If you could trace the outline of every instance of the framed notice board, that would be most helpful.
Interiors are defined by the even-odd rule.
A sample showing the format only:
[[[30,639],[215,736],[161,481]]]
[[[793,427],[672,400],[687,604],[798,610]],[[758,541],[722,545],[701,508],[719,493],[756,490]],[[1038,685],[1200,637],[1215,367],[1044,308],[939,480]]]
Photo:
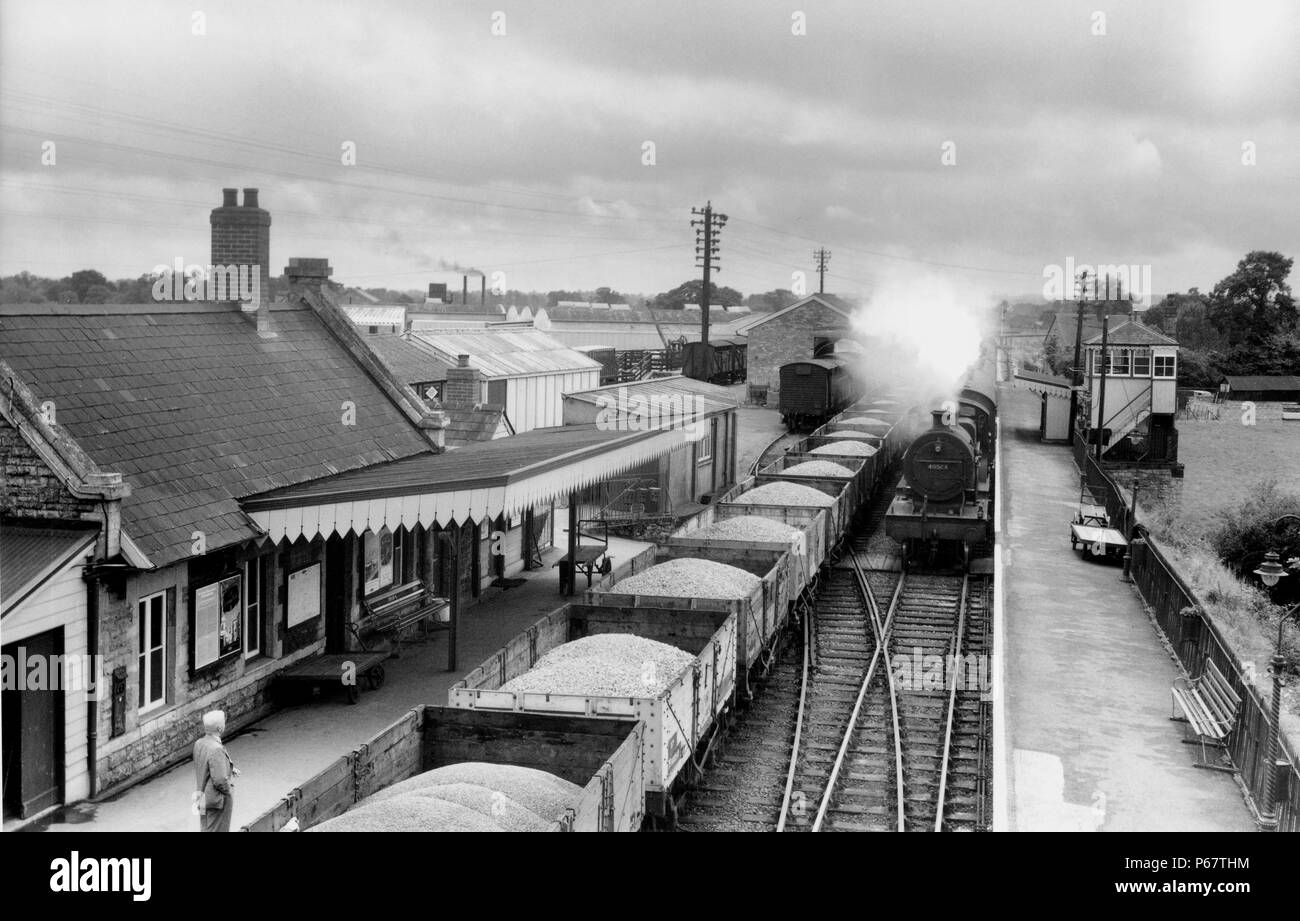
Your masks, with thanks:
[[[193,617],[193,669],[200,669],[240,650],[242,638],[243,591],[241,574],[236,574],[194,589],[192,605]]]
[[[289,574],[287,588],[286,627],[290,628],[319,616],[321,611],[320,563],[314,563]]]

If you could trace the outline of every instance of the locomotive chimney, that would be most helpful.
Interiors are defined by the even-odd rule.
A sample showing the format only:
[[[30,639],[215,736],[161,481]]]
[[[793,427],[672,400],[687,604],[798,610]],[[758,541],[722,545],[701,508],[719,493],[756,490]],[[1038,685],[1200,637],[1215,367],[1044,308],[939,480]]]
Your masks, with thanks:
[[[945,423],[946,410],[938,409],[931,411],[934,429],[943,429],[947,427]]]

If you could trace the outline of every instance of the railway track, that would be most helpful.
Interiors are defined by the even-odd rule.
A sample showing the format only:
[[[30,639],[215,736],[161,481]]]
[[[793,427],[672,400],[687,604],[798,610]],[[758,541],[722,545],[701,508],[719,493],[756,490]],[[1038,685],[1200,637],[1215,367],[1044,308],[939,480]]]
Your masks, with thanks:
[[[685,831],[775,831],[780,821],[802,699],[812,692],[819,708],[841,696],[846,667],[851,681],[852,658],[861,652],[851,640],[853,621],[863,626],[856,634],[866,637],[859,596],[854,596],[849,570],[832,567],[817,588],[814,617],[806,617],[785,635],[772,664],[749,707],[739,715],[719,751],[713,757],[703,780],[692,787],[679,809],[678,828]],[[850,551],[859,544],[864,550],[871,535],[879,531],[893,489],[883,489],[844,546]],[[815,649],[825,652],[824,669],[806,668],[804,658]],[[881,586],[898,578],[898,573],[880,573]],[[813,777],[821,760],[815,756],[808,762]],[[802,798],[816,808],[816,801],[805,792]]]
[[[879,528],[893,489],[883,489],[860,524],[841,545],[841,557],[823,573],[811,612],[785,638],[751,706],[739,715],[703,779],[686,795],[677,826],[684,831],[840,831],[985,830],[991,810],[987,665],[991,650],[989,584],[987,576],[940,573],[901,573],[896,549]]]
[[[863,582],[875,643],[889,652],[860,678],[858,713],[845,727],[838,754],[811,828],[818,831],[919,830],[985,829],[987,789],[987,706],[982,700],[987,665],[987,580],[982,577],[908,573],[896,587],[887,607],[875,600],[883,596],[872,583],[872,575],[855,566],[856,576]]]

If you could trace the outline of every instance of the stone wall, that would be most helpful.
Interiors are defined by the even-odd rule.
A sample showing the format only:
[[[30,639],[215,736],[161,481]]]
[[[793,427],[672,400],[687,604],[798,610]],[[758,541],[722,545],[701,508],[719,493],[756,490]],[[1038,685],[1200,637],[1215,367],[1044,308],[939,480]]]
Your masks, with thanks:
[[[3,489],[0,493],[0,514],[17,518],[84,519],[98,520],[97,506],[95,502],[79,499],[72,495],[36,452],[28,445],[19,432],[4,419],[0,417],[0,471],[3,475]]]
[[[769,386],[768,406],[776,406],[779,390],[779,370],[781,366],[793,361],[812,358],[815,339],[819,336],[843,337],[849,331],[849,321],[840,313],[816,301],[809,302],[751,329],[748,336],[748,382],[753,384]]]

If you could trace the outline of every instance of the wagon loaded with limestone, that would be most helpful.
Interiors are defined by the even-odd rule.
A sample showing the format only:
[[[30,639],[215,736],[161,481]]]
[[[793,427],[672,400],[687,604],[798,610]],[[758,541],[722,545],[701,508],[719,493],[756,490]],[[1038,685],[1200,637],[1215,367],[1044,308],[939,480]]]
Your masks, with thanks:
[[[790,603],[801,591],[796,575],[797,560],[787,547],[775,550],[735,545],[712,544],[696,547],[675,546],[671,542],[657,550],[653,565],[602,590],[587,593],[591,603],[634,609],[683,609],[725,612],[734,615],[736,623],[738,674],[735,690],[739,700],[751,697],[748,679],[751,672],[763,662],[785,624]]]
[[[647,815],[672,821],[677,797],[720,735],[736,682],[736,617],[727,611],[652,608],[599,602],[566,605],[519,634],[449,690],[449,706],[462,710],[563,715],[598,722],[608,719],[639,721],[644,727],[641,749],[644,807]]]
[[[267,811],[243,827],[243,831],[637,831],[643,822],[642,741],[646,726],[634,718],[590,720],[568,716],[509,712],[479,712],[427,705],[416,708],[284,796]]]

